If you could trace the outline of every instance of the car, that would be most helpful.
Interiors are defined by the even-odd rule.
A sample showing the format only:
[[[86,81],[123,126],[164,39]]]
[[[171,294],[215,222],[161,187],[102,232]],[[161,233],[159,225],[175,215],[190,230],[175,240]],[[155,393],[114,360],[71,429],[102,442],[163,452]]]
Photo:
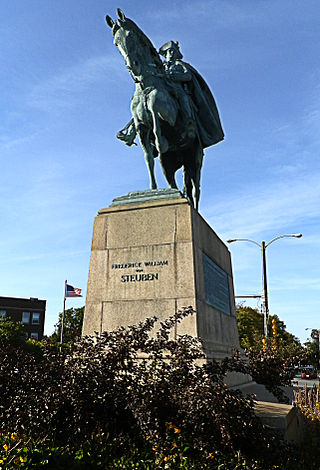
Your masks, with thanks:
[[[306,366],[302,369],[301,374],[301,378],[304,379],[316,379],[317,377],[317,373],[314,367],[312,366]]]

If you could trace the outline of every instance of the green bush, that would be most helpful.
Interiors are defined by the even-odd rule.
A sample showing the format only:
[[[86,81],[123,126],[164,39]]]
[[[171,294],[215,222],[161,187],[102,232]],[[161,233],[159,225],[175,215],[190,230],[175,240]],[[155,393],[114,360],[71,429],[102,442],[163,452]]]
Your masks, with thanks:
[[[268,347],[259,351],[250,348],[247,352],[249,363],[247,364],[242,364],[239,360],[234,366],[234,368],[250,374],[257,383],[262,384],[277,398],[280,403],[288,403],[289,401],[285,395],[281,387],[286,386],[291,386],[291,382],[294,376],[294,369],[291,367],[293,363],[291,358],[285,358],[276,350],[271,347]]]
[[[156,324],[156,318],[148,319],[138,325],[119,329],[94,337],[88,337],[62,351],[47,344],[42,345],[41,354],[37,355],[6,343],[0,343],[0,432],[3,440],[17,432],[20,444],[5,451],[7,456],[29,458],[29,465],[39,457],[50,464],[56,460],[69,468],[82,468],[71,465],[91,465],[90,457],[97,463],[100,455],[102,468],[216,468],[219,461],[220,469],[247,468],[268,468],[280,458],[281,445],[267,433],[254,413],[252,398],[243,398],[240,392],[227,389],[222,380],[227,370],[247,370],[247,366],[237,356],[220,364],[214,361],[207,363],[204,359],[201,342],[197,339],[187,335],[171,339],[175,324],[194,311],[187,307],[159,325],[158,331],[150,335]],[[251,462],[261,462],[244,468],[244,459]]]
[[[26,334],[24,326],[21,322],[15,322],[8,318],[0,318],[0,342],[7,344],[12,344],[16,346],[23,346],[26,341]]]
[[[206,461],[195,460],[187,456],[188,448],[181,449],[174,447],[171,455],[162,455],[151,449],[132,449],[122,456],[119,450],[119,444],[116,440],[112,441],[100,435],[83,444],[82,449],[74,450],[64,447],[53,447],[48,439],[41,442],[29,440],[25,442],[16,435],[0,437],[0,469],[8,469],[24,468],[28,469],[37,468],[43,468],[55,470],[81,470],[94,470],[98,468],[111,470],[120,469],[127,470],[131,469],[150,470],[163,468],[168,469],[174,469],[197,470],[201,469],[238,470],[242,469],[251,470],[266,470],[266,467],[261,467],[257,461],[249,461],[237,452],[232,456],[226,457],[217,451],[209,455]]]

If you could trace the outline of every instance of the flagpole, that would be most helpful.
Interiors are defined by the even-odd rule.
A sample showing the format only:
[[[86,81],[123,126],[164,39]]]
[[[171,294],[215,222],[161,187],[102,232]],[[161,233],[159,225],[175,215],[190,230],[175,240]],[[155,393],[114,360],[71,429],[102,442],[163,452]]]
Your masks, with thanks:
[[[61,323],[61,327],[60,340],[61,346],[63,343],[64,325],[65,316],[65,312],[66,296],[67,280],[65,280],[64,294],[63,309]]]

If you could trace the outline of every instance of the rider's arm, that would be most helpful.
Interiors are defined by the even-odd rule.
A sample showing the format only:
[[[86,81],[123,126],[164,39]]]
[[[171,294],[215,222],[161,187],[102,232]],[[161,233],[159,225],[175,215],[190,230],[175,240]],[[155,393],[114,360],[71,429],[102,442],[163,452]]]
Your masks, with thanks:
[[[169,77],[174,81],[181,82],[187,82],[191,80],[192,79],[192,75],[190,71],[181,63],[171,66],[168,72]]]

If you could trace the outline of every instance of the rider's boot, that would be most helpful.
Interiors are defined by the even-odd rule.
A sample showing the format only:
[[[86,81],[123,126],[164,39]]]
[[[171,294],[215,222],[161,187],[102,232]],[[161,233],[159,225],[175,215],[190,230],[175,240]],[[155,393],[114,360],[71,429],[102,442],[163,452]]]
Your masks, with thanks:
[[[119,131],[118,130],[117,137],[118,139],[124,141],[126,145],[130,146],[133,145],[137,145],[134,141],[136,137],[137,133],[133,121],[132,123],[128,125],[123,129]]]

